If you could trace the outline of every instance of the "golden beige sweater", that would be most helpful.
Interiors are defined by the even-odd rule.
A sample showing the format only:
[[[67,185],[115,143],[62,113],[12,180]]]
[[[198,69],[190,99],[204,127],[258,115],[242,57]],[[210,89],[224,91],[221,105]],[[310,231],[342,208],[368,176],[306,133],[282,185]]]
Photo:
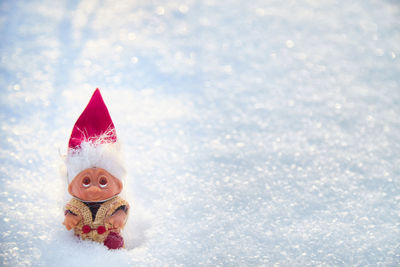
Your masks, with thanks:
[[[118,196],[103,203],[102,203],[97,212],[95,219],[93,221],[92,214],[90,209],[86,204],[79,200],[74,198],[70,200],[66,206],[66,210],[68,210],[77,215],[81,215],[82,219],[76,226],[74,229],[75,234],[82,239],[87,239],[98,242],[103,243],[107,237],[110,232],[114,232],[119,233],[120,229],[113,228],[112,224],[105,223],[105,219],[109,217],[120,207],[124,205],[129,208],[129,204],[125,200]]]

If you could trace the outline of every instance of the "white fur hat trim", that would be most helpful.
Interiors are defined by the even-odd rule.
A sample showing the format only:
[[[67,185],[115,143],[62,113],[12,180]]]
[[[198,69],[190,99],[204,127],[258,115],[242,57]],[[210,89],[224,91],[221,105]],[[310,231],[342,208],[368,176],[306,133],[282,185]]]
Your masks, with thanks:
[[[122,181],[123,181],[126,175],[126,171],[122,157],[120,149],[120,145],[118,141],[113,143],[106,143],[98,144],[90,142],[82,142],[80,146],[75,149],[70,149],[66,158],[67,176],[68,184],[81,172],[86,169],[95,167],[102,168],[106,170],[111,174]]]

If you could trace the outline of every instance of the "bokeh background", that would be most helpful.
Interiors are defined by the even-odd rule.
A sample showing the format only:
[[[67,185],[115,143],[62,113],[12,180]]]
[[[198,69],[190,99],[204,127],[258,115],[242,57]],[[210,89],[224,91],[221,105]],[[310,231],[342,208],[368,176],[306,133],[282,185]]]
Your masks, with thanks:
[[[217,266],[398,266],[400,259],[400,4],[397,0],[318,1],[314,0],[263,1],[221,0],[143,1],[86,0],[82,1],[2,0],[0,7],[0,266],[130,266],[134,264],[152,266]],[[113,252],[100,245],[76,240],[62,225],[65,185],[59,170],[73,124],[98,86],[101,90],[124,148],[129,176],[125,188],[133,206],[127,233],[128,249]]]

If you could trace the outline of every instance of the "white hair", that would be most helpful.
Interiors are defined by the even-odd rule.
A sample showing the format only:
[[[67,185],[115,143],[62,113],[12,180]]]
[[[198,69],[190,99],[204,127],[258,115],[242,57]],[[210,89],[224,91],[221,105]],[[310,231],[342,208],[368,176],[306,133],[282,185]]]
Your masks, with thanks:
[[[112,175],[122,181],[124,181],[126,174],[126,170],[121,151],[119,142],[102,142],[100,137],[96,142],[90,141],[85,141],[81,143],[80,147],[69,149],[67,156],[65,159],[67,170],[67,174],[68,184],[82,171],[86,169],[96,167],[105,169]]]

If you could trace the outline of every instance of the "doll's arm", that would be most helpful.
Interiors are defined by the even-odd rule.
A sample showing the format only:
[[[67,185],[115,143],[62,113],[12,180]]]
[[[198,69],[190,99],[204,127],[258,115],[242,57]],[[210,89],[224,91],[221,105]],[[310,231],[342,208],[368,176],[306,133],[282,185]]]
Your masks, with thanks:
[[[109,223],[113,225],[113,227],[118,228],[123,228],[125,224],[127,219],[128,207],[124,205],[123,205],[114,212],[111,216],[106,219],[106,223]]]
[[[76,227],[77,224],[81,221],[82,217],[80,215],[76,215],[71,212],[67,210],[65,213],[65,218],[63,223],[68,231]]]

